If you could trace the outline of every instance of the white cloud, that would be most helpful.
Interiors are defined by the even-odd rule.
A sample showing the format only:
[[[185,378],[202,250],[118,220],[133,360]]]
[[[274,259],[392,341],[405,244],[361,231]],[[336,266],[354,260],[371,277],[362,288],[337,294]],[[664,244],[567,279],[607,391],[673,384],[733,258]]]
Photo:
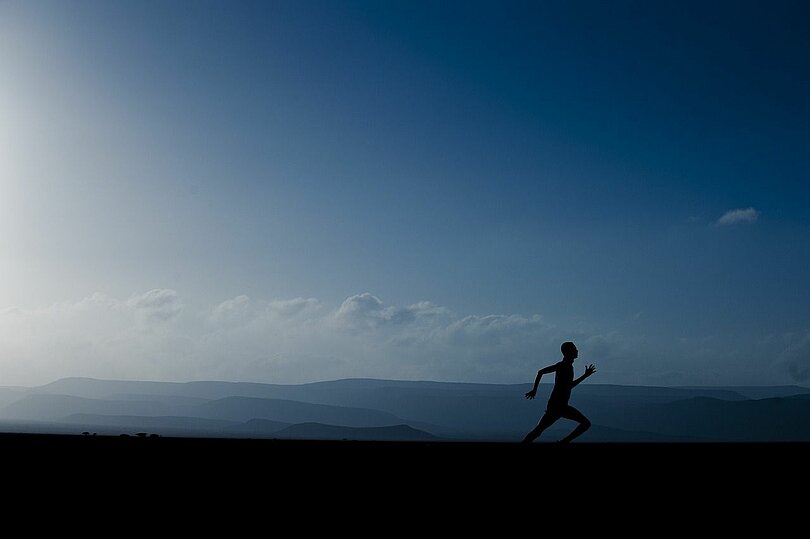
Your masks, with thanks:
[[[182,356],[184,336],[173,322],[181,316],[182,308],[176,292],[172,290],[152,290],[124,301],[97,292],[76,302],[64,302],[37,309],[10,309],[0,312],[0,368],[9,382],[22,384],[44,382],[66,376],[127,377],[156,377],[162,372],[161,364],[169,364]]]
[[[371,328],[383,322],[386,316],[385,309],[381,300],[369,293],[362,293],[348,298],[343,302],[335,314],[335,318],[349,327],[358,328]]]
[[[182,305],[176,291],[169,289],[154,289],[132,297],[127,301],[126,305],[131,308],[141,317],[150,321],[165,322],[175,318],[179,315],[182,310]]]
[[[550,328],[542,323],[540,316],[527,317],[516,315],[488,315],[486,316],[468,316],[449,324],[445,329],[445,333],[448,343],[458,346],[474,346],[493,347],[517,341],[532,340],[544,334]]]
[[[647,383],[657,380],[687,380],[691,383],[724,382],[722,371],[718,380],[702,378],[707,358],[716,358],[719,350],[728,350],[727,342],[705,342],[655,347],[645,340],[577,322],[565,326],[549,322],[539,315],[500,314],[460,315],[425,300],[404,306],[390,305],[368,292],[350,296],[338,306],[328,307],[314,298],[259,300],[241,294],[201,310],[186,309],[177,291],[156,289],[123,300],[97,293],[74,302],[65,302],[38,309],[7,309],[0,311],[0,367],[4,384],[38,384],[69,376],[169,380],[211,379],[290,383],[353,377],[421,379],[491,382],[529,382],[538,368],[558,361],[560,342],[573,339],[580,347],[582,363],[597,363],[600,383]],[[794,375],[800,378],[807,369],[805,341],[795,341],[789,365]],[[739,373],[740,355],[732,356],[734,365],[727,372]]]
[[[7,383],[43,383],[66,376],[188,380],[193,379],[218,379],[295,382],[347,377],[370,377],[513,381],[532,371],[539,349],[549,353],[548,361],[554,361],[560,336],[538,316],[492,315],[461,317],[426,300],[405,306],[388,305],[369,292],[350,296],[336,308],[329,309],[313,298],[264,301],[238,295],[202,311],[186,310],[176,290],[156,289],[121,300],[98,293],[74,302],[66,302],[35,310],[10,309],[0,312],[0,364]]]
[[[289,318],[301,317],[320,309],[320,303],[315,298],[303,298],[299,297],[289,300],[277,300],[269,302],[267,307],[269,311],[280,317]]]
[[[730,210],[726,212],[716,221],[716,225],[721,226],[728,225],[732,225],[740,223],[754,223],[759,219],[760,212],[752,207],[747,208]]]
[[[211,310],[210,318],[212,322],[222,324],[237,323],[246,319],[249,315],[251,308],[250,299],[245,295],[241,295],[234,298],[225,300]]]
[[[334,315],[335,320],[341,323],[344,327],[356,330],[377,328],[383,326],[405,326],[431,319],[447,314],[447,310],[426,301],[419,302],[412,305],[403,307],[385,306],[380,298],[366,292],[358,295],[351,296],[344,301]]]
[[[295,298],[288,300],[260,301],[252,300],[245,294],[226,300],[212,308],[208,317],[211,324],[232,325],[243,325],[256,323],[257,320],[291,320],[304,318],[320,310],[320,303],[315,298]]]

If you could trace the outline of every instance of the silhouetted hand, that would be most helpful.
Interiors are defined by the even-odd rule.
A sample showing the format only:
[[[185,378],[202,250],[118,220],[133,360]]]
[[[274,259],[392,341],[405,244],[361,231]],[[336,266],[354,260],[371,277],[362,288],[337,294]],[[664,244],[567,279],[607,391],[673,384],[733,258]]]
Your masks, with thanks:
[[[531,390],[525,394],[525,398],[531,400],[533,400],[534,399],[536,394],[536,390]]]
[[[592,364],[591,364],[587,366],[585,370],[585,376],[590,376],[595,373],[596,370],[594,365]]]

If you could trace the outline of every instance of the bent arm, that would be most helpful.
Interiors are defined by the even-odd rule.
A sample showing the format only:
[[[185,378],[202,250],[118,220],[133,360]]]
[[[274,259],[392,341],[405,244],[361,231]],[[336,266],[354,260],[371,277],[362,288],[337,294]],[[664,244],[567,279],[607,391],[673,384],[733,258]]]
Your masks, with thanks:
[[[544,374],[548,374],[556,370],[556,365],[552,365],[539,370],[538,371],[534,383],[533,387],[532,392],[536,392],[538,388],[541,379]]]
[[[585,368],[584,374],[572,382],[572,389],[595,372],[595,368],[593,364],[592,364]]]

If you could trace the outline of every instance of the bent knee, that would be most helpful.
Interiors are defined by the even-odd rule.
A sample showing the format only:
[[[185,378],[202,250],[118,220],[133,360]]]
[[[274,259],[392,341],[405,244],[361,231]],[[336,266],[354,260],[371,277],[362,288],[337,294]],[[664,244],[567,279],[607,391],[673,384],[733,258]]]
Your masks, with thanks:
[[[581,422],[581,426],[585,429],[587,429],[591,427],[592,425],[591,421],[589,419],[585,418]]]

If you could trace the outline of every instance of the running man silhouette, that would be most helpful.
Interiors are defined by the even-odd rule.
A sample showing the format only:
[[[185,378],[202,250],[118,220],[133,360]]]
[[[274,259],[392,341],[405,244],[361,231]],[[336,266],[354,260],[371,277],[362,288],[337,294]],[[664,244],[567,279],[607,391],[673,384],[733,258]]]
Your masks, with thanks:
[[[574,380],[573,362],[578,356],[578,351],[573,342],[568,341],[561,344],[562,361],[539,370],[535,379],[533,389],[525,394],[526,398],[531,400],[535,397],[541,378],[544,374],[556,373],[554,386],[550,395],[545,413],[539,421],[536,427],[523,438],[523,443],[530,443],[540,436],[544,430],[561,418],[569,419],[579,423],[575,430],[559,442],[568,443],[582,434],[591,427],[591,422],[578,410],[569,404],[572,389],[595,372],[596,370],[593,364],[587,366],[583,375]]]

